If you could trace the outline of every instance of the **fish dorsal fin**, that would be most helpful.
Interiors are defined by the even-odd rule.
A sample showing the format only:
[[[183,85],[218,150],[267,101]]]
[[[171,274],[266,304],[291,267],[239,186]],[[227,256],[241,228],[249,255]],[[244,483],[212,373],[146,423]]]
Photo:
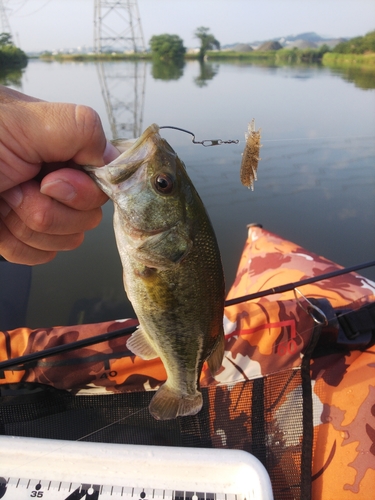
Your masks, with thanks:
[[[128,349],[130,350],[136,355],[140,357],[145,360],[150,360],[159,357],[151,343],[148,337],[144,332],[140,325],[137,330],[133,333],[129,339],[128,339],[126,344]]]
[[[222,364],[222,359],[223,361],[225,343],[224,338],[224,334],[223,329],[219,335],[219,339],[217,344],[215,348],[207,360],[208,365],[211,373],[213,376],[218,371]]]

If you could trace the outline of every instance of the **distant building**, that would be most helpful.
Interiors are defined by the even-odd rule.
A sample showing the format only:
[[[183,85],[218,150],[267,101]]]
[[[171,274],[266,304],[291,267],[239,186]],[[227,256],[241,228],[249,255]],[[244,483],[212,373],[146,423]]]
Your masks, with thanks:
[[[200,50],[200,48],[198,47],[194,48],[188,48],[186,52],[188,54],[198,54]]]
[[[248,44],[244,43],[240,43],[235,45],[230,49],[237,52],[248,52],[253,51],[253,48]]]
[[[316,48],[319,46],[314,42],[302,39],[298,39],[296,40],[295,40],[286,44],[285,47],[288,48],[306,49],[311,48]]]

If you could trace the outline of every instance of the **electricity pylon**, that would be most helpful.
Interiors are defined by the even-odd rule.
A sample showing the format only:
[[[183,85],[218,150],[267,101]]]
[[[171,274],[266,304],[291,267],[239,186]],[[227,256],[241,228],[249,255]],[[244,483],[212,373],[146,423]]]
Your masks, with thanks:
[[[95,51],[98,53],[105,51],[136,52],[144,52],[145,46],[137,0],[94,0],[94,39]]]
[[[127,139],[138,137],[142,131],[143,109],[145,89],[146,67],[145,61],[126,61],[114,63],[109,62],[98,62],[97,67],[99,79],[113,138],[123,138]],[[139,14],[137,0],[95,0],[94,23],[94,40],[96,54],[106,51],[127,52],[145,52],[145,47],[142,28]]]
[[[7,33],[11,36],[13,35],[12,34],[10,26],[6,12],[6,8],[5,8],[3,0],[0,0],[0,33]]]

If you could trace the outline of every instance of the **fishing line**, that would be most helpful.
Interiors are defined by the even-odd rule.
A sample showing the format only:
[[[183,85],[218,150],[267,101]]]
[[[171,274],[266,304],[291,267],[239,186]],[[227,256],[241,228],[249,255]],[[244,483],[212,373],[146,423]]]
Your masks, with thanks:
[[[131,334],[136,330],[137,326],[131,326],[85,339],[57,346],[40,351],[10,359],[0,362],[0,370],[4,370],[21,365],[26,369],[24,365],[52,356],[100,343],[109,340]],[[224,304],[227,307],[259,298],[289,291],[305,285],[332,278],[370,267],[375,266],[375,260],[369,262],[341,269],[302,280],[297,282],[293,282],[243,296],[237,298],[226,300]],[[133,355],[129,350],[129,356]]]
[[[148,407],[144,407],[126,416],[114,421],[113,422],[102,427],[75,440],[76,442],[81,441],[106,429],[123,421],[148,409],[146,408]]]
[[[24,1],[20,3],[22,4],[12,12],[9,14],[12,16],[22,9],[24,7],[28,0],[22,0]],[[25,17],[23,16],[17,16],[20,17]],[[7,8],[9,8],[8,6]]]
[[[120,423],[143,412],[147,411],[147,407],[144,407],[114,421],[80,437],[71,442],[79,442],[84,440],[103,431]],[[20,465],[10,472],[22,470],[22,467],[28,466],[30,464],[55,452],[60,451],[69,446],[69,442],[57,447],[53,450],[42,455],[29,460],[27,462]],[[336,315],[336,318],[340,318],[345,316],[352,311],[348,311]],[[311,328],[305,328],[307,329],[297,332],[300,337]]]
[[[104,430],[125,420],[146,410],[147,410],[147,407],[144,407],[130,414],[102,427],[83,436],[75,440],[72,440],[72,442],[78,442],[83,440]],[[40,459],[48,456],[55,452],[63,450],[71,444],[68,442],[63,444],[48,452],[35,458],[31,459],[15,468],[9,472],[14,472],[18,471],[24,467],[39,460]]]
[[[38,12],[48,5],[51,1],[52,0],[46,0],[46,2],[35,10],[29,13],[21,15],[20,15],[15,16],[21,18],[24,17],[28,17]],[[24,6],[26,2],[24,4],[15,11],[10,15],[13,15],[20,10]]]
[[[209,147],[214,146],[225,144],[230,144],[241,145],[246,144],[246,140],[234,139],[227,140],[219,139],[205,139],[201,141],[195,140],[196,134],[188,130],[179,127],[173,126],[160,126],[159,129],[171,129],[183,132],[189,134],[193,137],[192,142],[195,144],[199,144],[205,147]],[[373,136],[355,136],[357,137],[349,136],[345,137],[341,136],[322,136],[318,137],[308,137],[276,139],[262,139],[262,143],[281,142],[312,141],[335,140],[346,140],[373,139]]]
[[[51,356],[60,352],[65,352],[100,342],[131,333],[135,330],[136,326],[131,326],[87,339],[60,346],[10,360],[0,363],[0,369],[10,365],[13,366],[23,362],[26,363],[28,358],[32,357],[33,361],[45,357]],[[375,261],[370,262],[338,270],[296,282],[284,285],[234,299],[225,302],[226,306],[247,301],[264,296],[287,291],[296,290],[297,286],[324,280],[375,265]],[[147,407],[144,407],[86,434],[75,440],[76,442],[84,440],[147,410]],[[349,310],[339,313],[334,317],[338,318],[344,317],[352,312]],[[42,457],[37,457],[13,470],[23,469],[22,467],[36,461]],[[63,450],[70,443],[65,443],[52,451]],[[310,303],[308,299],[299,291],[302,298],[303,298],[317,310],[316,306]],[[298,332],[299,337],[310,329],[309,328]],[[302,307],[302,308],[308,315],[309,311]],[[47,452],[43,457],[50,455]],[[313,315],[313,320],[317,322]],[[324,318],[326,314],[322,313]],[[300,300],[296,297],[298,302]]]
[[[178,127],[172,126],[162,126],[158,128],[161,129],[172,129],[184,132],[189,134],[193,136],[192,142],[195,144],[200,144],[204,146],[204,147],[208,147],[225,144],[237,144],[240,142],[238,139],[234,140],[211,139],[209,139],[198,141],[195,138],[195,134],[192,132]]]

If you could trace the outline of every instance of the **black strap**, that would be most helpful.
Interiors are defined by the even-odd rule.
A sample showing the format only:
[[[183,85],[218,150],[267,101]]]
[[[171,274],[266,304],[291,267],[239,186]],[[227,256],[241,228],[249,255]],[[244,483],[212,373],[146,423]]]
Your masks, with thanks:
[[[313,431],[313,411],[312,392],[310,368],[310,364],[312,355],[320,337],[322,330],[322,325],[316,325],[313,330],[310,342],[305,352],[302,360],[301,369],[303,404],[303,438],[302,445],[301,468],[301,499],[306,500],[310,500],[312,492],[312,469]]]
[[[253,382],[252,399],[251,426],[252,426],[252,446],[251,451],[261,462],[266,467],[267,465],[267,452],[266,445],[267,441],[266,436],[266,419],[264,403],[264,391],[265,383],[264,376],[260,378],[256,378]]]
[[[318,343],[311,357],[316,358],[339,352],[346,352],[354,350],[364,350],[375,343],[375,302],[367,304],[356,310],[352,310],[349,308],[334,309],[327,299],[310,299],[308,300],[321,309],[327,318],[327,324],[323,326],[321,335]]]
[[[353,349],[362,349],[367,347],[375,340],[375,303],[371,303],[356,310],[348,312],[344,311],[340,311],[336,313],[337,318],[339,325],[339,329],[337,341],[339,345],[345,345]]]

